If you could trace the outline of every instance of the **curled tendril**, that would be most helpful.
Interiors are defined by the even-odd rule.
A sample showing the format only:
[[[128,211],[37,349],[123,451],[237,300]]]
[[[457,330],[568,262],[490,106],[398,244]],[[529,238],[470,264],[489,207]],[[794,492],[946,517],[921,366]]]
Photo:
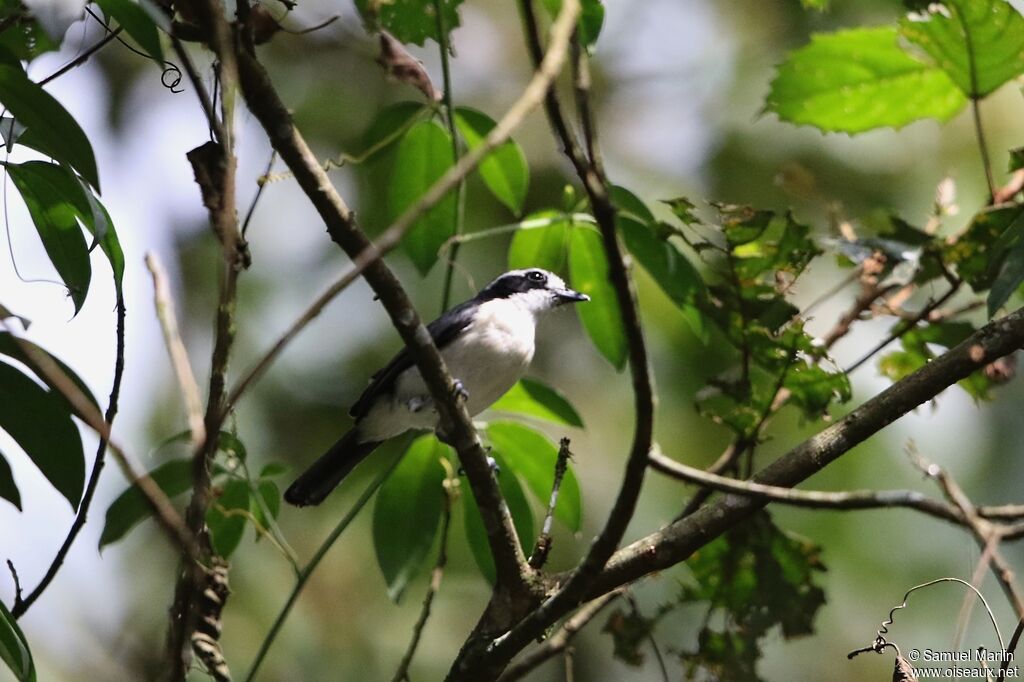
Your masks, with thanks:
[[[891,609],[886,620],[882,621],[880,628],[872,645],[851,651],[848,655],[848,659],[869,651],[873,651],[880,654],[888,647],[893,647],[899,657],[900,651],[897,645],[885,639],[885,635],[889,633],[888,626],[893,624],[896,611],[907,608],[909,596],[915,591],[945,582],[955,582],[968,588],[976,594],[984,606],[997,636],[1001,649],[1006,650],[1002,635],[990,606],[980,591],[967,581],[958,578],[944,577],[914,586],[905,593],[902,603],[895,606]]]
[[[161,84],[172,93],[178,94],[184,92],[184,88],[179,87],[183,77],[181,69],[177,65],[172,62],[165,60],[165,67],[161,75]]]

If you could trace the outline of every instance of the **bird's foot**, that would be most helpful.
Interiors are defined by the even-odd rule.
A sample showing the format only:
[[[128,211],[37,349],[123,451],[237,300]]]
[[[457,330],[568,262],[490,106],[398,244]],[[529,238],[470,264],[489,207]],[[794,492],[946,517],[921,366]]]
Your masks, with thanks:
[[[495,458],[487,454],[486,459],[489,468],[496,478],[501,473],[500,466]],[[465,476],[465,471],[463,467],[459,467],[457,472],[459,476]],[[485,452],[489,453],[491,449],[490,445],[485,447]]]
[[[457,402],[465,402],[469,399],[469,394],[462,382],[458,379],[454,379],[452,391],[453,395]]]

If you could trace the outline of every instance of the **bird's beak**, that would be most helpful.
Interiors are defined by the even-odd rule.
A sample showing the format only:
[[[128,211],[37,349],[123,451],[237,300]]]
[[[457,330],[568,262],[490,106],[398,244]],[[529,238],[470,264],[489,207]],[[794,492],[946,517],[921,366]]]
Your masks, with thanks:
[[[561,289],[556,289],[554,292],[560,303],[572,303],[589,301],[590,297],[586,295],[568,288],[563,288]]]

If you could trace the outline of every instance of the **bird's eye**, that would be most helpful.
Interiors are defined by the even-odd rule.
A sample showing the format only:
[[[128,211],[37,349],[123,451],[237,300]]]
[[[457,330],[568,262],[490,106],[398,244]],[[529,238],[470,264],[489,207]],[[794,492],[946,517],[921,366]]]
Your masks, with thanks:
[[[532,282],[539,283],[544,283],[547,279],[545,273],[538,271],[529,271],[526,275],[527,279]]]

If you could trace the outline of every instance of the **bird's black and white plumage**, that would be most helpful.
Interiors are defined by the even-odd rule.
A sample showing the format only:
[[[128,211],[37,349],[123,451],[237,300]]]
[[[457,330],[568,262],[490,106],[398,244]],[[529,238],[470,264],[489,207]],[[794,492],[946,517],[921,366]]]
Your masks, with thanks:
[[[541,268],[509,271],[490,283],[473,298],[450,309],[427,326],[450,372],[465,393],[467,411],[472,416],[488,408],[520,379],[533,357],[536,322],[544,313],[564,304],[588,300],[587,296],[568,288],[559,277]],[[349,411],[356,425],[293,483],[284,495],[290,504],[301,506],[319,504],[354,467],[384,441],[410,430],[436,429],[438,417],[428,390],[407,349],[403,348],[384,368],[374,374],[370,384]]]

